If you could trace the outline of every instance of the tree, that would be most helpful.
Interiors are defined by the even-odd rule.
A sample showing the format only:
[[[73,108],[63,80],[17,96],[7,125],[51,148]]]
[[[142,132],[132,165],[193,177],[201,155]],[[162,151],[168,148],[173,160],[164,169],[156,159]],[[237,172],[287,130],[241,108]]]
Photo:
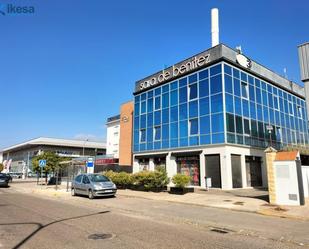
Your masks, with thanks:
[[[53,172],[54,173],[59,169],[63,167],[60,163],[59,165],[59,163],[66,160],[70,160],[70,158],[67,158],[61,157],[54,152],[50,151],[46,151],[40,155],[36,156],[32,159],[33,171],[37,172],[41,172],[41,169],[43,174],[46,174],[46,179],[47,177],[47,173]],[[46,165],[42,170],[41,167],[39,165],[39,160],[46,160]]]
[[[0,172],[2,172],[4,168],[4,166],[1,162],[0,164]]]

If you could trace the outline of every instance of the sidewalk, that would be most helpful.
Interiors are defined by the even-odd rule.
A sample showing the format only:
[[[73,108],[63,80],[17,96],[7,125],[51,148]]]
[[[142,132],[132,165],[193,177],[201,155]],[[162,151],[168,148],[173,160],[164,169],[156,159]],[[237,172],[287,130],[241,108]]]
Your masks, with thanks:
[[[142,198],[152,200],[163,201],[186,204],[189,205],[196,205],[208,207],[229,209],[232,210],[246,212],[252,212],[272,216],[305,220],[309,220],[309,199],[306,199],[306,205],[297,207],[287,206],[277,206],[271,205],[266,201],[264,197],[267,192],[262,190],[246,189],[225,191],[221,190],[211,190],[207,192],[202,190],[192,193],[188,193],[184,195],[174,195],[167,192],[158,192],[160,193],[150,192],[136,191],[125,189],[127,190],[118,190],[117,195],[129,198]],[[57,192],[54,186],[36,185],[36,183],[30,182],[18,182],[18,184],[11,184],[11,188],[19,192],[31,194],[36,194],[67,199],[71,198],[70,193],[66,191],[66,182],[59,186]]]

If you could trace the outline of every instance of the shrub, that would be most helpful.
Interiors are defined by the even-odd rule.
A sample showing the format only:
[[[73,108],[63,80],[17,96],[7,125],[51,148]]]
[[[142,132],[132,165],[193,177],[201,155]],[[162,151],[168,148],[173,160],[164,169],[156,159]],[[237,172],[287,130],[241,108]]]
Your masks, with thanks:
[[[139,186],[143,187],[147,190],[156,189],[161,189],[166,186],[169,182],[169,179],[165,170],[156,170],[154,171],[141,171],[134,174],[133,173],[132,179],[133,177],[132,181],[134,186]]]
[[[181,174],[177,174],[173,176],[172,181],[175,185],[175,187],[182,188],[183,188],[189,184],[191,180],[191,177],[186,175]]]
[[[117,187],[122,188],[129,187],[132,183],[132,175],[128,173],[124,172],[113,172],[112,170],[105,172],[102,173],[115,183]]]

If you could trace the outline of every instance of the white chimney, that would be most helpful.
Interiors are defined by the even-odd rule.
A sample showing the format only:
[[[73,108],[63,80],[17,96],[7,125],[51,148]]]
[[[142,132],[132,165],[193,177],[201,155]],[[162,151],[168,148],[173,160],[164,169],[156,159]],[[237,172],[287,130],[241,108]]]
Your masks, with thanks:
[[[212,47],[213,47],[219,44],[219,15],[218,10],[217,8],[213,8],[212,10],[211,8],[211,33]]]

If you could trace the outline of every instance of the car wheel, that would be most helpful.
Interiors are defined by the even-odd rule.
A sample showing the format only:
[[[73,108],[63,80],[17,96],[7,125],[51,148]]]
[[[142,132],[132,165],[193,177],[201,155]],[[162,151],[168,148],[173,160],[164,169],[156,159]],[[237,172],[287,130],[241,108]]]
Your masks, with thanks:
[[[88,190],[88,195],[89,199],[94,199],[93,191],[92,190]]]
[[[71,190],[71,194],[72,196],[76,196],[75,189],[73,187]]]

